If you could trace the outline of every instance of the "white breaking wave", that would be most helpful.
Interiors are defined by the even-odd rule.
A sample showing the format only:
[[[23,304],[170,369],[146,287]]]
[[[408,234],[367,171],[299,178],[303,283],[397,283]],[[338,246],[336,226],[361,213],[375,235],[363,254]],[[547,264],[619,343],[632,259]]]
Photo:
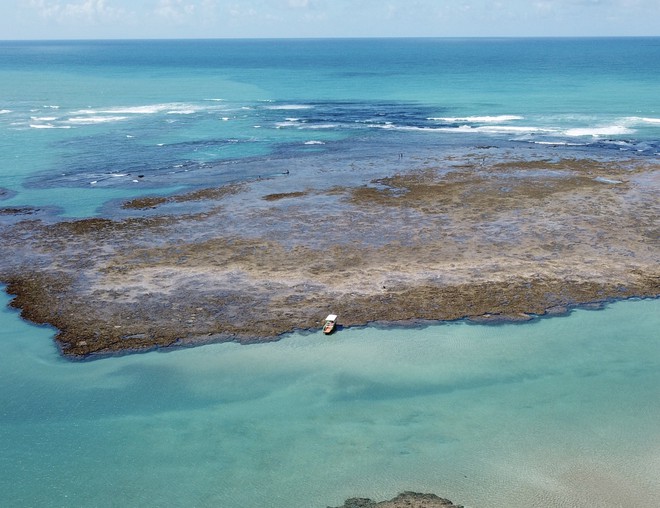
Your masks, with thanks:
[[[107,110],[101,110],[100,113],[111,114],[154,114],[162,112],[171,112],[191,109],[190,105],[179,104],[175,103],[165,103],[163,104],[159,104],[139,106],[129,107],[123,107],[111,108]]]
[[[169,114],[187,114],[208,109],[216,109],[218,108],[203,107],[188,103],[162,103],[140,106],[116,107],[97,109],[86,109],[75,111],[74,114],[81,115],[97,115],[101,114],[120,115],[124,114],[139,115],[147,115],[165,112]]]
[[[326,143],[322,141],[310,140],[311,141],[307,141],[303,144],[308,145],[325,145]]]
[[[525,119],[524,117],[516,115],[499,115],[495,116],[478,116],[456,117],[432,117],[427,119],[431,121],[437,121],[451,123],[459,123],[463,122],[468,123],[494,123],[512,121]]]
[[[585,146],[585,143],[578,143],[562,141],[531,141],[531,143],[540,145],[561,146]]]
[[[477,127],[471,128],[477,132],[494,133],[514,133],[518,134],[531,133],[555,133],[558,131],[556,129],[536,127],[530,126],[509,126],[496,125],[492,126],[487,126]]]
[[[117,122],[120,121],[125,120],[129,117],[115,116],[91,116],[87,117],[73,117],[66,120],[67,123],[78,125],[92,125],[96,124]]]
[[[564,131],[564,135],[571,137],[582,137],[589,136],[593,137],[608,136],[613,136],[631,134],[635,132],[633,129],[620,125],[611,125],[613,126],[577,128],[574,128]]]
[[[3,109],[4,110],[0,110],[0,114],[7,114],[12,112],[11,110]]]
[[[470,125],[463,125],[455,127],[422,127],[408,126],[386,125],[374,125],[370,127],[403,131],[436,132],[459,133],[476,133],[499,134],[522,134],[545,133],[557,133],[557,129],[552,129],[529,126],[506,126],[502,125],[484,126],[475,127]]]
[[[297,126],[301,125],[296,122],[279,122],[275,124],[275,126],[277,129],[289,127],[299,127]]]
[[[329,129],[338,128],[341,126],[338,124],[327,124],[307,125],[301,124],[297,127],[300,129],[308,129],[312,130]]]
[[[444,121],[457,120],[456,125],[421,126],[399,125],[388,122],[380,124],[366,123],[366,127],[386,130],[466,134],[507,135],[516,137],[527,136],[539,136],[541,139],[534,141],[541,144],[555,145],[564,144],[573,146],[577,144],[553,138],[566,137],[570,138],[589,137],[596,138],[610,136],[628,135],[637,132],[626,123],[618,119],[617,124],[610,125],[581,127],[572,127],[568,128],[558,125],[509,125],[495,122],[495,120],[506,120],[521,119],[522,117],[510,115],[503,115],[499,117],[462,117],[443,118]],[[324,125],[316,125],[298,124],[298,128],[304,129],[325,128],[338,127],[332,124]],[[655,119],[643,119],[638,120],[655,124]],[[474,123],[464,123],[457,121],[471,119]],[[281,123],[280,126],[295,126],[296,124],[289,124]],[[477,119],[487,125],[480,125]],[[554,139],[543,139],[543,137],[550,137]],[[656,122],[660,124],[660,118]]]
[[[640,117],[630,117],[626,119],[626,123],[629,124],[637,124],[641,123],[652,124],[660,124],[660,118]]]
[[[35,129],[69,129],[72,127],[68,125],[63,125],[43,124],[29,124],[29,127]]]
[[[289,104],[287,105],[281,105],[267,106],[266,109],[273,110],[303,110],[312,109],[312,106],[308,105]]]

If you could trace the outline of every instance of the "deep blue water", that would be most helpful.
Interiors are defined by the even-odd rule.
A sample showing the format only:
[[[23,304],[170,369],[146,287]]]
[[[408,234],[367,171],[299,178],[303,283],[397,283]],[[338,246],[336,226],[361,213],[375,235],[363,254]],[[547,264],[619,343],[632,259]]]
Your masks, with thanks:
[[[656,506],[660,473],[660,362],[658,301],[624,301],[597,312],[575,311],[570,317],[494,327],[454,323],[418,329],[381,330],[373,328],[347,330],[329,339],[318,335],[293,335],[278,343],[242,347],[230,344],[77,363],[60,358],[52,342],[53,331],[22,322],[2,295],[0,318],[0,506],[120,506],[325,507],[356,495],[386,499],[405,489],[437,492],[467,506],[562,507]],[[31,206],[42,210],[32,218],[116,214],[116,200],[251,179],[291,169],[291,178],[314,179],[334,173],[358,182],[367,168],[387,173],[426,157],[467,154],[487,145],[493,155],[542,158],[585,157],[608,160],[657,160],[660,142],[660,38],[628,39],[487,39],[0,42],[0,207]]]

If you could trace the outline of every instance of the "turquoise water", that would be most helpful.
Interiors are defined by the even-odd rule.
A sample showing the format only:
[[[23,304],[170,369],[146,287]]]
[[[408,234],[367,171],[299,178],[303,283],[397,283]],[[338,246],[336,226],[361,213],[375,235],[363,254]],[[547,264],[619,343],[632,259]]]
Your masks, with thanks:
[[[403,490],[432,491],[470,507],[657,507],[660,471],[660,301],[630,301],[521,325],[481,326],[456,323],[410,329],[349,329],[331,337],[294,334],[277,343],[247,346],[229,344],[72,363],[58,356],[50,329],[31,326],[6,307],[8,296],[0,299],[0,506],[73,506],[326,507],[356,495],[386,499]],[[332,173],[353,182],[389,174],[426,157],[468,155],[484,145],[494,157],[629,159],[657,162],[660,151],[660,38],[632,39],[479,39],[226,41],[0,42],[0,208],[35,207],[30,218],[48,220],[118,214],[121,199],[220,185],[290,171],[300,187]],[[23,217],[0,213],[0,228]]]
[[[182,188],[252,179],[262,175],[245,161],[277,161],[274,173],[298,162],[297,178],[306,178],[300,160],[306,158],[332,168],[346,163],[337,154],[358,158],[455,150],[464,153],[478,146],[529,150],[530,156],[620,158],[622,154],[656,159],[660,151],[660,38],[623,39],[466,39],[205,41],[0,42],[0,187],[13,191],[2,203],[7,206],[41,206],[72,217],[96,214],[110,200],[151,192],[168,193]],[[76,200],[57,198],[59,192],[67,197],[67,188],[76,190]]]
[[[0,313],[0,338],[3,344],[0,407],[0,504],[6,506],[177,506],[278,507],[339,505],[351,495],[386,499],[405,489],[436,492],[468,506],[557,507],[654,506],[659,497],[660,433],[660,349],[657,330],[660,326],[660,300],[619,302],[602,311],[574,311],[570,317],[546,319],[526,325],[480,326],[456,323],[409,330],[351,329],[327,338],[321,334],[292,335],[277,343],[247,346],[229,344],[114,358],[87,363],[70,363],[59,357],[51,340],[52,331],[20,322],[12,310]]]

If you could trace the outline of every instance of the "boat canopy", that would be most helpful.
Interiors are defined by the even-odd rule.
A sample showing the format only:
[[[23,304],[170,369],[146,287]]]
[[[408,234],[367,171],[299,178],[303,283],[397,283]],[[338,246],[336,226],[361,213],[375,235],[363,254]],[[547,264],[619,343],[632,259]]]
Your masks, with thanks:
[[[331,314],[326,317],[326,321],[336,321],[337,317],[337,315],[333,314]]]

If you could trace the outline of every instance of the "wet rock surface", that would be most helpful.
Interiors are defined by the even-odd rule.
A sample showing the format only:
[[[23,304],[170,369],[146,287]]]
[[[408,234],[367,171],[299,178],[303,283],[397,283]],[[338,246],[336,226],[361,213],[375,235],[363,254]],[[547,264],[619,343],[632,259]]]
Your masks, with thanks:
[[[391,500],[380,502],[376,502],[366,498],[353,498],[346,501],[343,506],[336,508],[462,508],[462,506],[453,504],[451,501],[439,497],[433,494],[426,494],[411,492],[404,492]]]
[[[120,208],[125,216],[46,222],[35,217],[5,222],[0,231],[0,276],[26,319],[55,326],[62,353],[72,358],[221,341],[249,342],[275,340],[288,331],[319,328],[325,314],[336,313],[342,326],[467,318],[488,322],[530,319],[538,315],[563,313],[575,305],[632,297],[660,296],[660,174],[656,165],[642,161],[607,162],[575,159],[489,161],[486,155],[477,160],[438,159],[419,161],[416,168],[366,181],[361,185],[344,185],[340,175],[317,186],[290,178],[198,190],[175,196],[133,199]]]
[[[40,209],[29,207],[7,207],[5,208],[0,208],[0,215],[32,215],[38,213]]]

